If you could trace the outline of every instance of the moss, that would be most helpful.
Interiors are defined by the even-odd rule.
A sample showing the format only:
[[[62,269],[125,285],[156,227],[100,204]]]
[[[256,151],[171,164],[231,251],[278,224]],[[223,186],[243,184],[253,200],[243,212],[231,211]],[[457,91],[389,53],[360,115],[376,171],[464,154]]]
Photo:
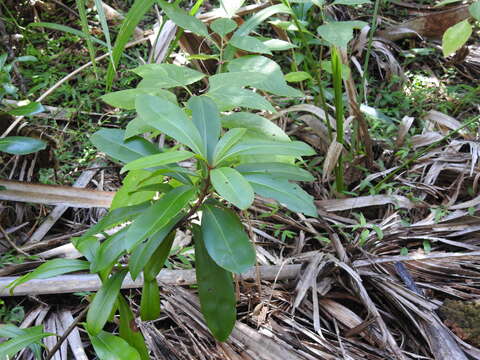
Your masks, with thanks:
[[[439,311],[441,317],[446,325],[458,336],[463,340],[474,346],[480,346],[480,302],[472,301],[462,301],[446,300]]]

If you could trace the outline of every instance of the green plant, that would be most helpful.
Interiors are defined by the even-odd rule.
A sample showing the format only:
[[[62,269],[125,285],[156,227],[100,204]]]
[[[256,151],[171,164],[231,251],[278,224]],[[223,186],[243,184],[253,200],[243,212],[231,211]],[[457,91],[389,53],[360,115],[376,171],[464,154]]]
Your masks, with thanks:
[[[458,50],[463,47],[470,37],[473,31],[473,28],[470,22],[470,19],[466,19],[447,29],[443,35],[442,40],[442,47],[443,53],[445,57],[452,54]],[[480,1],[476,1],[469,6],[469,12],[472,18],[476,21],[480,21]]]
[[[42,359],[41,350],[42,346],[41,339],[48,336],[55,336],[55,334],[43,332],[43,326],[39,326],[23,329],[11,324],[0,324],[0,337],[7,338],[8,340],[1,343],[0,348],[1,359],[7,359],[14,356],[19,351],[27,347],[31,349],[36,359]]]

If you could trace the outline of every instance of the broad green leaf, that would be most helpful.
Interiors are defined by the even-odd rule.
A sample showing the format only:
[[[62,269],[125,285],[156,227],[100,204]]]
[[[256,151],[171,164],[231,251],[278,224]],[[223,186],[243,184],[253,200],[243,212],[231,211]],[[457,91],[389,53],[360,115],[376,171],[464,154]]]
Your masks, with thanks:
[[[140,186],[132,192],[141,192],[146,191],[150,192],[152,191],[156,193],[156,192],[165,193],[172,190],[173,188],[172,186],[166,183],[156,183],[152,184],[143,186]]]
[[[244,135],[247,129],[239,128],[235,128],[230,130],[221,137],[215,149],[213,160],[214,166],[218,164],[223,159],[225,155],[233,146],[237,144]]]
[[[279,5],[274,5],[260,11],[251,17],[240,26],[234,34],[232,38],[238,37],[242,37],[249,34],[251,32],[259,25],[265,20],[271,16],[279,13],[292,14],[291,10],[283,4],[277,4]]]
[[[164,11],[170,20],[171,20],[177,25],[182,28],[190,31],[198,35],[208,38],[209,36],[207,27],[203,23],[203,22],[195,17],[190,15],[180,8],[175,4],[168,3],[164,0],[156,0],[160,6]]]
[[[144,122],[182,143],[190,147],[196,153],[206,158],[206,153],[205,146],[198,131],[193,122],[189,120],[184,112],[177,106],[165,100],[158,97],[147,95],[139,95],[136,100],[136,107],[137,111]]]
[[[245,210],[252,205],[254,198],[254,193],[252,187],[238,171],[234,169],[226,167],[218,168],[211,171],[211,180],[214,187],[218,194],[228,201],[242,210]]]
[[[137,350],[128,344],[125,340],[120,337],[116,336],[104,331],[101,331],[95,335],[94,335],[89,332],[89,337],[92,344],[94,348],[96,354],[100,360],[142,360]]]
[[[239,49],[250,52],[263,54],[267,54],[271,55],[271,52],[267,46],[261,41],[255,37],[247,35],[240,37],[234,37],[230,40],[229,44]]]
[[[184,66],[180,66],[172,64],[147,64],[136,68],[132,71],[134,72],[143,78],[138,87],[145,90],[148,89],[151,91],[161,88],[167,88],[180,87],[188,85],[198,81],[206,76],[202,73]]]
[[[39,334],[39,335],[43,333],[43,326],[41,325],[28,328],[20,328],[12,324],[6,323],[8,324],[0,324],[0,337],[5,338],[16,338],[18,337]],[[40,341],[37,341],[27,346],[33,353],[36,359],[42,359],[42,347]],[[46,336],[51,335],[47,334]]]
[[[442,48],[444,56],[446,57],[451,54],[458,50],[467,42],[470,37],[472,33],[472,27],[468,19],[466,19],[447,29],[443,35],[442,40]]]
[[[125,240],[126,240],[126,234],[127,228],[124,228],[113,235],[109,237],[101,244],[97,252],[95,257],[91,263],[90,271],[94,273],[98,273],[103,270],[107,269],[113,265],[117,261],[119,256],[123,253],[128,250],[128,245]]]
[[[264,141],[242,141],[234,146],[224,154],[222,158],[217,161],[218,162],[242,155],[284,155],[296,157],[315,155],[315,151],[310,146],[303,142],[298,141],[286,142]]]
[[[251,86],[271,93],[276,95],[283,96],[299,97],[303,96],[302,92],[288,85],[285,80],[280,67],[276,62],[266,57],[257,55],[253,55],[249,56],[243,56],[237,59],[230,61],[228,65],[228,69],[231,73],[223,76],[231,76],[238,75],[239,78],[248,81],[245,85]],[[243,80],[232,79],[235,81],[241,81]],[[210,82],[212,82],[212,78],[210,78]]]
[[[145,280],[142,291],[140,307],[140,312],[142,321],[156,320],[160,315],[160,293],[158,284],[156,280]]]
[[[45,108],[38,102],[30,102],[29,104],[21,106],[19,106],[11,110],[7,111],[8,114],[15,116],[30,116],[45,111]]]
[[[140,192],[135,192],[139,186],[139,185],[144,186],[157,183],[162,183],[164,178],[164,173],[156,174],[146,170],[135,170],[129,172],[123,180],[122,186],[116,193],[113,199],[110,209],[115,210],[118,208],[124,208],[144,203],[152,199],[155,195],[156,191],[146,192],[148,191]]]
[[[282,51],[297,48],[298,46],[287,41],[282,40],[278,39],[270,39],[266,40],[262,40],[263,44],[271,51]]]
[[[244,175],[252,175],[257,174],[264,175],[268,175],[274,178],[281,178],[290,180],[312,182],[310,181],[314,181],[314,177],[307,171],[297,166],[289,164],[277,162],[271,163],[248,163],[237,166],[235,169]]]
[[[183,217],[184,213],[180,213],[172,219],[169,223],[154,234],[145,242],[140,243],[133,251],[129,261],[129,270],[133,279],[136,279],[145,266],[150,263],[155,252],[160,248],[163,255],[166,251],[165,248],[169,247],[170,239],[167,239],[167,236],[178,222]],[[152,269],[155,270],[152,263],[147,272],[151,273]]]
[[[202,232],[198,225],[193,225],[193,234],[195,245],[195,266],[201,310],[209,329],[218,341],[226,341],[230,334],[235,324],[236,318],[236,302],[234,290],[232,274],[219,266],[213,260],[208,253],[202,236]]]
[[[46,148],[46,144],[44,141],[34,138],[19,136],[8,136],[0,139],[0,151],[15,155],[24,155],[36,152],[42,150]]]
[[[210,89],[206,95],[213,99],[218,106],[220,111],[228,111],[238,107],[243,107],[256,110],[265,110],[273,113],[276,112],[275,108],[262,96],[251,90],[243,89],[235,86],[231,86],[226,82],[223,87],[220,88]],[[213,75],[216,76],[223,74]]]
[[[356,5],[370,4],[372,2],[369,0],[336,0],[331,4],[334,5],[347,5],[351,6]]]
[[[88,261],[92,262],[96,255],[100,246],[100,242],[98,238],[94,236],[90,236],[86,237],[82,236],[83,237],[75,237],[70,240],[74,246]]]
[[[224,208],[220,208],[207,204],[202,207],[203,211],[201,226],[203,239],[208,253],[217,265],[229,271],[240,274],[244,272],[254,265],[256,257],[254,248],[245,232],[244,228],[237,215],[231,210]]]
[[[290,141],[288,135],[279,127],[276,124],[269,120],[256,114],[245,112],[235,112],[228,115],[222,116],[222,125],[227,128],[244,128],[253,132],[271,139],[271,140],[284,141]]]
[[[115,74],[115,70],[118,66],[120,58],[128,41],[135,30],[136,26],[142,19],[147,11],[152,7],[156,0],[135,0],[125,17],[116,38],[111,58],[113,60],[109,64],[106,77],[106,84],[107,90],[110,90]]]
[[[319,26],[317,29],[317,33],[325,40],[334,45],[343,48],[347,48],[348,44],[353,38],[353,29],[361,29],[369,24],[362,21],[339,21],[337,22],[333,22]]]
[[[144,270],[144,276],[145,280],[150,281],[154,281],[156,277],[160,272],[164,265],[170,253],[175,237],[175,231],[172,231],[160,244],[150,257],[149,259],[143,259],[146,263]]]
[[[155,145],[144,139],[139,137],[134,137],[124,141],[125,131],[118,129],[102,128],[91,136],[90,140],[98,149],[114,159],[121,162],[126,163],[133,161],[144,156],[159,153],[159,149]]]
[[[274,199],[290,210],[303,213],[308,216],[317,217],[317,210],[313,201],[313,197],[307,193],[297,185],[286,180],[277,178],[267,175],[251,174],[253,175],[245,175],[245,177],[250,183],[256,193],[261,196]]]
[[[127,238],[131,243],[130,249],[135,245],[154,234],[165,226],[185,207],[195,194],[196,189],[189,186],[181,186],[167,193],[159,200],[154,203],[142,216],[137,218],[129,228],[127,234]]]
[[[303,81],[312,79],[311,75],[309,73],[302,71],[298,71],[296,72],[291,72],[285,75],[285,80],[288,82],[301,82]]]
[[[41,332],[43,327],[39,326],[34,328],[26,329],[20,329],[24,330],[23,334],[17,335],[9,340],[1,343],[0,346],[0,355],[2,360],[7,359],[14,356],[18,352],[23,349],[33,344],[38,342],[45,337],[52,336],[56,336],[56,334],[49,333],[45,333]]]
[[[123,281],[127,273],[126,269],[116,273],[105,280],[102,286],[95,296],[90,305],[87,315],[87,326],[88,332],[92,335],[96,335],[100,333],[109,318],[117,299]]]
[[[238,11],[245,1],[246,0],[220,0],[220,4],[222,9],[224,10],[226,15],[230,18],[234,16],[237,11]]]
[[[469,11],[472,17],[473,17],[478,21],[480,21],[480,1],[477,0],[469,6]]]
[[[126,128],[125,131],[124,139],[126,140],[138,135],[141,135],[145,133],[150,133],[154,135],[158,135],[160,132],[153,127],[144,122],[141,118],[137,116],[137,117],[132,120],[128,123]]]
[[[193,157],[195,154],[191,152],[187,151],[170,151],[161,153],[143,157],[133,161],[129,163],[122,168],[120,173],[123,173],[127,171],[151,168],[163,165],[170,164],[185,160]]]
[[[210,25],[210,29],[222,37],[224,37],[228,34],[230,33],[237,28],[237,23],[234,21],[230,19],[225,18],[221,18],[214,20]]]
[[[142,360],[150,360],[149,352],[146,345],[145,340],[139,328],[135,324],[135,318],[131,310],[127,301],[121,293],[118,298],[118,305],[120,316],[119,334],[121,338],[125,340],[128,344],[136,349],[140,355]]]
[[[160,97],[177,105],[177,100],[175,95],[169,91],[161,89],[147,89],[137,88],[135,89],[130,89],[119,91],[109,93],[102,96],[101,99],[108,104],[114,107],[129,110],[135,109],[135,100],[138,95],[146,94]]]
[[[189,99],[188,106],[192,111],[192,120],[194,124],[199,132],[207,151],[207,160],[211,163],[213,158],[213,154],[219,138],[221,127],[218,107],[216,105],[211,99],[205,96],[194,96]]]
[[[12,292],[15,287],[28,281],[35,279],[44,279],[49,278],[68,273],[85,270],[89,269],[89,262],[81,260],[75,259],[64,259],[61,258],[48,261],[38,267],[33,271],[27,274],[22,276],[11,283],[8,286]]]

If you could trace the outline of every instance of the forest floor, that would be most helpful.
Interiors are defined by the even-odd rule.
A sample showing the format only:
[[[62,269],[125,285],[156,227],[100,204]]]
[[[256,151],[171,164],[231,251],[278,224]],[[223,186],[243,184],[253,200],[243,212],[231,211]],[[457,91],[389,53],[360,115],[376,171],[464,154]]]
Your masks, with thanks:
[[[368,122],[374,158],[370,165],[362,155],[344,162],[347,193],[337,194],[333,188],[334,178],[325,165],[330,145],[322,131],[322,121],[314,104],[315,90],[301,85],[306,97],[295,102],[275,97],[271,99],[279,112],[269,117],[289,135],[310,144],[318,153],[305,159],[304,167],[316,177],[315,183],[302,185],[316,200],[318,219],[283,210],[264,199],[257,199],[247,218],[242,217],[256,246],[258,269],[237,279],[238,322],[228,342],[215,342],[201,317],[194,284],[179,285],[180,280],[188,282],[195,265],[190,232],[179,231],[166,267],[173,272],[163,275],[161,288],[162,316],[157,320],[137,324],[146,339],[153,359],[370,359],[480,359],[480,135],[477,117],[480,111],[480,42],[476,32],[466,46],[454,55],[444,59],[441,49],[442,26],[415,28],[416,35],[392,39],[393,29],[403,28],[414,18],[430,19],[442,11],[459,7],[458,2],[438,9],[432,1],[388,1],[380,7],[378,29],[374,37],[361,114]],[[111,108],[98,98],[105,93],[106,59],[97,63],[97,75],[89,65],[56,87],[62,79],[89,62],[89,52],[77,35],[28,25],[33,22],[50,22],[81,29],[74,1],[36,1],[32,4],[5,0],[0,7],[2,50],[11,57],[34,56],[37,61],[18,63],[9,81],[18,88],[18,97],[4,97],[4,107],[11,101],[41,98],[46,111],[27,117],[12,134],[48,138],[48,148],[37,155],[19,156],[1,155],[0,178],[24,182],[82,187],[96,191],[115,192],[122,184],[121,166],[105,157],[89,141],[89,136],[101,127],[124,128],[135,113]],[[71,187],[70,200],[55,206],[42,204],[43,190],[33,190],[31,201],[2,201],[0,209],[0,284],[32,270],[46,259],[81,256],[70,244],[70,239],[86,231],[108,212],[105,207],[76,206],[83,195]],[[61,334],[82,311],[92,288],[87,279],[80,276],[62,284],[43,282],[23,296],[10,296],[0,288],[0,322],[27,326],[43,324],[46,331]],[[128,70],[148,61],[153,46],[147,40],[127,49],[112,90],[125,90],[138,83],[138,76]],[[56,355],[56,359],[82,358],[82,351],[94,359],[87,335],[79,325]],[[373,3],[358,7],[330,6],[329,15],[339,20],[372,20]],[[350,70],[357,85],[366,50],[366,34],[356,34],[349,53]],[[274,58],[286,73],[291,72],[291,52],[274,52]],[[153,8],[139,24],[147,37],[158,17]],[[191,55],[185,49],[172,52],[170,61],[185,63]],[[134,308],[139,306],[139,289],[124,289]],[[124,14],[132,1],[107,1],[113,7]],[[1,134],[14,120],[2,115]],[[101,36],[101,26],[92,19],[92,33]],[[332,90],[327,78],[327,103],[331,103]],[[34,356],[26,350],[17,357],[28,360]],[[46,347],[53,348],[55,337],[45,338]],[[264,25],[257,31],[271,35],[272,29]],[[207,4],[200,13],[207,13],[213,7]]]

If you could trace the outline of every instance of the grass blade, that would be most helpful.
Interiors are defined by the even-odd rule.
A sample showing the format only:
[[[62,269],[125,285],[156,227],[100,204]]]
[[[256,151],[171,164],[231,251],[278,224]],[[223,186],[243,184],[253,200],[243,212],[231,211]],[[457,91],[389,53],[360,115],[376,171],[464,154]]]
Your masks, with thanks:
[[[344,114],[343,103],[342,80],[342,64],[339,53],[336,47],[331,47],[331,57],[333,77],[334,95],[335,111],[337,135],[337,142],[344,146]],[[342,156],[340,153],[338,160],[336,171],[336,188],[339,193],[342,193],[344,189],[344,181],[342,161]]]
[[[93,44],[93,43],[89,34],[88,22],[86,13],[85,0],[76,0],[76,4],[79,12],[82,29],[83,32],[86,36],[86,40],[88,49],[92,64],[94,72],[98,80],[98,75],[95,58],[95,50]]]
[[[103,6],[101,0],[95,0],[95,5],[102,29],[106,42],[108,50],[110,54],[111,63],[113,64],[114,68],[114,72],[115,70],[116,69],[113,61],[111,39],[107,21]]]

